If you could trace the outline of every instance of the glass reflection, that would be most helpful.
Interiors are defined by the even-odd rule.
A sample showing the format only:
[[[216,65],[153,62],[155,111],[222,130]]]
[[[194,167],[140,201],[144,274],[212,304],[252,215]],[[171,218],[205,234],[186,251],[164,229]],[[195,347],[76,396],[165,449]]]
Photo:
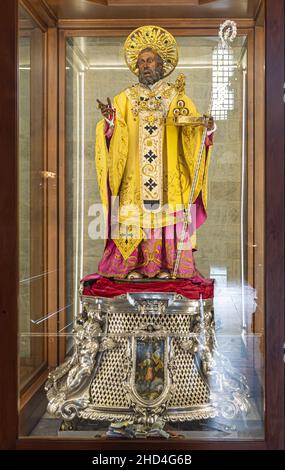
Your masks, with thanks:
[[[175,434],[191,439],[258,439],[263,437],[264,427],[264,374],[263,330],[257,325],[263,322],[264,314],[262,306],[257,309],[256,286],[252,281],[256,267],[251,261],[249,254],[248,220],[252,202],[249,198],[249,157],[247,149],[247,140],[249,135],[247,110],[248,102],[248,57],[246,37],[239,36],[233,48],[233,55],[228,57],[222,77],[217,74],[213,49],[216,44],[216,38],[200,37],[177,37],[180,50],[180,63],[172,77],[173,82],[181,71],[186,74],[187,94],[193,98],[200,112],[208,109],[211,86],[222,80],[232,88],[227,98],[227,112],[219,108],[217,101],[214,109],[218,128],[216,135],[210,172],[208,219],[198,234],[198,250],[195,255],[196,264],[203,275],[215,279],[214,311],[215,315],[215,335],[213,342],[217,342],[217,350],[212,357],[219,363],[223,363],[229,373],[232,367],[238,375],[247,377],[249,412],[242,413],[233,421],[227,418],[196,420],[184,423],[171,423],[168,429]],[[98,218],[97,205],[100,200],[94,161],[95,126],[100,118],[100,111],[96,109],[96,98],[112,97],[130,85],[132,78],[117,50],[122,50],[123,38],[76,37],[67,39],[66,74],[66,221],[65,257],[67,310],[66,324],[59,333],[70,335],[75,317],[80,313],[78,291],[79,279],[85,275],[95,272],[103,251],[104,241],[101,233],[93,229]],[[140,344],[137,362],[137,391],[149,397],[153,375],[153,358],[161,356],[162,346],[147,349],[142,353],[144,345]],[[72,433],[59,432],[61,421],[45,415],[44,432],[42,419],[31,434],[58,435],[72,437]],[[106,437],[110,423],[100,423],[92,427],[92,436]],[[217,369],[209,378],[209,383],[217,389],[230,385],[230,376],[226,375],[229,382],[218,383],[217,378],[222,376]],[[71,336],[67,345],[68,359],[74,353]],[[87,431],[79,427],[76,437],[90,437]],[[43,309],[37,319],[39,326],[45,318]],[[163,364],[157,373],[157,382],[162,380]],[[201,329],[198,340],[202,343],[205,332]],[[74,372],[74,378],[81,372],[79,367]],[[81,343],[75,345],[75,350],[82,347]],[[31,276],[28,268],[26,277]]]
[[[47,278],[50,273],[45,271],[45,254],[44,250],[45,236],[44,192],[45,188],[43,173],[44,167],[44,81],[43,69],[44,51],[44,35],[24,9],[20,7],[19,12],[19,65],[18,69],[19,77],[19,191],[20,259],[19,325],[20,341],[20,365],[19,369],[21,389],[28,384],[43,366],[46,360],[46,340],[42,335],[45,331],[45,324],[37,325],[36,321],[45,313],[45,293]]]

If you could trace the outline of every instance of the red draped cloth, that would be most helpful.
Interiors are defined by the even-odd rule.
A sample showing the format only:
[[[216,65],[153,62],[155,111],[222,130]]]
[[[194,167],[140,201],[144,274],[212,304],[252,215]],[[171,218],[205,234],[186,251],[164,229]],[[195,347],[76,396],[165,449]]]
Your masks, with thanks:
[[[190,279],[182,280],[170,280],[147,282],[120,282],[106,278],[97,274],[93,274],[85,277],[82,281],[84,286],[83,291],[83,295],[88,296],[96,296],[112,298],[113,297],[131,292],[172,292],[183,295],[185,298],[196,300],[201,298],[206,299],[212,299],[214,295],[214,281],[211,279],[207,279],[200,276],[196,276]]]

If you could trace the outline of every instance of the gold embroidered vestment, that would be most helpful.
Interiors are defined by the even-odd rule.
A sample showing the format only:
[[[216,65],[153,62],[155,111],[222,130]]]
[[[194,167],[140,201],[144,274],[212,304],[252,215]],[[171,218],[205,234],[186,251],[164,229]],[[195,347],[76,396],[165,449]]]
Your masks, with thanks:
[[[116,117],[114,130],[108,151],[104,130],[104,118],[99,122],[96,129],[96,165],[101,199],[104,206],[108,206],[108,197],[107,180],[111,191],[111,196],[119,196],[119,228],[115,242],[123,257],[127,259],[144,237],[144,229],[157,228],[177,223],[173,213],[188,205],[191,186],[198,157],[203,131],[203,127],[177,126],[173,124],[173,112],[177,105],[178,99],[183,100],[193,118],[199,116],[194,104],[185,94],[177,94],[175,86],[159,80],[151,89],[138,84],[126,89],[114,98],[114,106],[116,110]],[[207,205],[207,183],[210,149],[206,160],[205,147],[193,199],[193,203],[201,192],[205,210]]]

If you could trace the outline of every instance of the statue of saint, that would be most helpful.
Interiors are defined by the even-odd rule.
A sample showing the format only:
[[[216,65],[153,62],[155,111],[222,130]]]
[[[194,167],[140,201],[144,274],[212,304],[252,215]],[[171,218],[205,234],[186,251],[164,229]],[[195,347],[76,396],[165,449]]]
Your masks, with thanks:
[[[196,181],[192,201],[196,211],[192,211],[176,277],[189,279],[197,275],[193,254],[195,247],[195,230],[206,220],[208,170],[212,143],[212,135],[215,129],[213,119],[199,114],[190,98],[184,94],[185,81],[181,75],[173,85],[164,79],[174,70],[178,60],[177,44],[173,36],[162,28],[155,26],[144,26],[132,32],[127,39],[124,46],[126,63],[132,72],[138,76],[138,82],[116,95],[112,104],[108,97],[107,105],[97,100],[103,116],[96,129],[96,165],[101,199],[104,206],[108,208],[108,237],[102,258],[99,264],[98,273],[106,277],[123,278],[167,278],[171,276],[177,254],[178,245],[194,179],[194,174],[203,138],[204,143],[201,163]],[[114,206],[118,209],[116,213],[117,224],[113,224]],[[204,129],[206,125],[208,130],[205,137]]]

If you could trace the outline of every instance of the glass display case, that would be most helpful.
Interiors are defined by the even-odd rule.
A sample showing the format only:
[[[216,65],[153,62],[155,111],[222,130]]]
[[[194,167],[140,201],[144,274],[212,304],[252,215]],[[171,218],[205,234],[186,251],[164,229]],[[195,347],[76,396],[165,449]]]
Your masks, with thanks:
[[[186,76],[186,91],[202,114],[207,112],[212,91],[218,82],[222,82],[228,94],[222,102],[214,102],[213,115],[217,124],[209,176],[209,201],[207,222],[197,232],[197,250],[195,257],[197,268],[203,275],[215,280],[214,308],[219,351],[226,356],[241,375],[246,375],[250,391],[250,412],[231,423],[202,422],[179,425],[179,430],[188,436],[215,437],[249,439],[262,438],[264,431],[264,311],[262,293],[259,298],[253,282],[255,266],[257,262],[261,280],[264,263],[261,249],[261,257],[253,259],[252,246],[249,229],[251,222],[250,211],[254,204],[249,186],[252,177],[249,161],[253,158],[248,141],[254,139],[249,130],[248,115],[248,90],[252,85],[248,79],[248,67],[252,66],[249,57],[247,35],[240,35],[234,43],[232,57],[227,57],[224,65],[218,68],[215,54],[218,37],[205,37],[181,36],[177,37],[180,55],[178,65],[171,77],[173,83],[181,71]],[[96,98],[106,102],[106,96],[114,97],[118,92],[133,84],[134,80],[124,62],[123,53],[124,38],[101,37],[71,37],[66,40],[66,93],[65,97],[66,121],[66,185],[65,202],[67,210],[66,226],[66,303],[71,307],[65,326],[67,330],[80,309],[78,295],[78,279],[97,271],[97,267],[104,248],[104,240],[95,227],[99,227],[100,199],[96,173],[94,148],[96,123],[100,120],[100,111],[96,107]],[[255,217],[259,218],[258,210],[262,215],[265,203],[261,201],[255,209]],[[262,180],[258,191],[263,193]],[[225,433],[226,425],[233,430]],[[264,291],[261,283],[259,291]]]
[[[45,271],[44,260],[44,238],[45,234],[44,219],[44,194],[43,175],[45,166],[44,141],[44,64],[43,64],[45,41],[44,35],[35,23],[21,10],[22,20],[30,23],[28,27],[22,29],[19,40],[19,174],[21,175],[19,191],[20,246],[20,332],[21,336],[20,345],[20,387],[24,387],[44,365],[46,360],[46,349],[44,336],[45,326],[39,319],[45,314],[44,297],[44,278],[48,275]]]

